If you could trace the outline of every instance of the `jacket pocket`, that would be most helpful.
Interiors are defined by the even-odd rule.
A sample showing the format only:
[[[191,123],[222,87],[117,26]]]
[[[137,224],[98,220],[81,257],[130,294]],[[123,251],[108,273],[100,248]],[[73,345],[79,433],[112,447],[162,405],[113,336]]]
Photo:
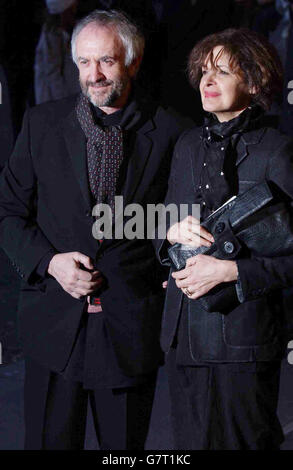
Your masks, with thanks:
[[[276,318],[276,313],[274,313],[271,302],[267,296],[265,296],[255,300],[243,303],[227,315],[222,315],[223,337],[225,344],[236,348],[247,347],[256,347],[261,346],[275,342],[278,334],[278,324]]]

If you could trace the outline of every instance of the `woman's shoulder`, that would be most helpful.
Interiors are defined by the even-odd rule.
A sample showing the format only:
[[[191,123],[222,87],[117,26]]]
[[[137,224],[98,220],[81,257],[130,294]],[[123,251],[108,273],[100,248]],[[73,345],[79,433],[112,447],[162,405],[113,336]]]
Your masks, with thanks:
[[[268,159],[272,161],[276,158],[279,160],[281,159],[279,158],[292,159],[293,153],[293,139],[289,136],[276,129],[271,127],[267,127],[264,134],[262,147],[264,152],[262,153],[266,154]]]
[[[194,126],[182,132],[177,142],[177,143],[176,147],[180,147],[192,145],[192,146],[199,145],[201,141],[202,137],[202,126]]]
[[[293,141],[292,137],[289,136],[285,134],[279,130],[275,128],[271,127],[266,127],[265,130],[265,134],[264,136],[265,140],[270,141],[273,143],[280,144],[284,143],[291,142]]]
[[[263,126],[259,128],[249,132],[243,134],[243,139],[246,144],[258,144],[255,148],[260,149],[269,150],[270,154],[282,147],[291,146],[293,143],[293,139],[287,135],[286,135],[277,129],[269,126]]]

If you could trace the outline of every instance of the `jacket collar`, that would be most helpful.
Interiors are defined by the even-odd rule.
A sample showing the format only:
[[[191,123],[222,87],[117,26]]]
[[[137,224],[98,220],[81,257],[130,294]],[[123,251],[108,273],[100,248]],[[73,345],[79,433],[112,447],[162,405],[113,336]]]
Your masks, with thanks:
[[[135,130],[136,134],[134,138],[134,146],[128,162],[127,174],[125,183],[123,187],[122,193],[124,197],[124,203],[127,204],[131,202],[139,186],[143,173],[148,161],[153,145],[152,133],[156,127],[154,121],[150,116],[147,116],[141,128]]]
[[[252,130],[245,133],[241,136],[237,146],[237,153],[236,166],[238,166],[249,154],[249,146],[258,144],[261,140],[264,134],[265,130],[265,128],[262,128],[264,127]]]

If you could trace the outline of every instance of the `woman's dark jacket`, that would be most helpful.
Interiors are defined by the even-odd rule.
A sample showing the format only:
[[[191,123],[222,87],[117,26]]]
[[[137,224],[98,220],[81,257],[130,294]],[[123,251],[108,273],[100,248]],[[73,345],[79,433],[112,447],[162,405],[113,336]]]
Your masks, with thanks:
[[[202,309],[198,300],[188,300],[188,339],[191,358],[197,362],[226,362],[267,361],[279,358],[284,353],[282,298],[282,288],[293,286],[293,254],[289,256],[270,258],[246,258],[237,260],[239,275],[238,283],[242,291],[242,299],[238,307],[229,312],[208,312]],[[238,181],[238,194],[242,193],[259,182],[266,180],[275,183],[293,200],[293,141],[272,128],[260,127],[242,134],[236,148],[236,166]],[[194,128],[183,133],[176,146],[172,166],[166,203],[190,204],[196,203],[195,196],[200,180],[200,175],[203,164],[204,154],[200,149],[202,145],[202,128]],[[161,343],[164,350],[168,351],[175,337],[184,294],[176,286],[174,279],[169,276],[163,319]],[[159,256],[163,264],[167,263],[166,250],[168,242],[164,240],[159,249]]]

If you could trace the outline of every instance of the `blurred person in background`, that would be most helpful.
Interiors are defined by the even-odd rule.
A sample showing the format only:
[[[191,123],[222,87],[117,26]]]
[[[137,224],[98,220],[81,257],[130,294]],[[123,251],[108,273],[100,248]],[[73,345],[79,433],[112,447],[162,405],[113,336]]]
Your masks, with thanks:
[[[253,26],[254,30],[264,35],[275,47],[280,57],[284,71],[283,100],[279,103],[275,102],[270,110],[270,114],[274,116],[274,125],[289,136],[293,136],[293,101],[290,97],[290,92],[293,88],[293,33],[293,0],[277,0],[274,2],[267,2],[263,7],[255,18]]]
[[[33,94],[33,76],[34,56],[37,43],[39,38],[43,20],[43,14],[45,6],[43,1],[37,0],[31,0],[28,2],[20,2],[17,0],[1,0],[0,5],[0,63],[4,65],[10,92],[11,104],[11,110],[14,133],[15,137],[20,129],[24,111],[28,105],[34,104]]]
[[[36,49],[34,70],[35,70],[34,82],[35,96],[35,100],[36,104],[63,98],[79,91],[78,71],[71,58],[71,52],[70,48],[71,34],[75,23],[78,4],[78,0],[46,0],[48,14],[44,25],[43,25],[39,41]]]

